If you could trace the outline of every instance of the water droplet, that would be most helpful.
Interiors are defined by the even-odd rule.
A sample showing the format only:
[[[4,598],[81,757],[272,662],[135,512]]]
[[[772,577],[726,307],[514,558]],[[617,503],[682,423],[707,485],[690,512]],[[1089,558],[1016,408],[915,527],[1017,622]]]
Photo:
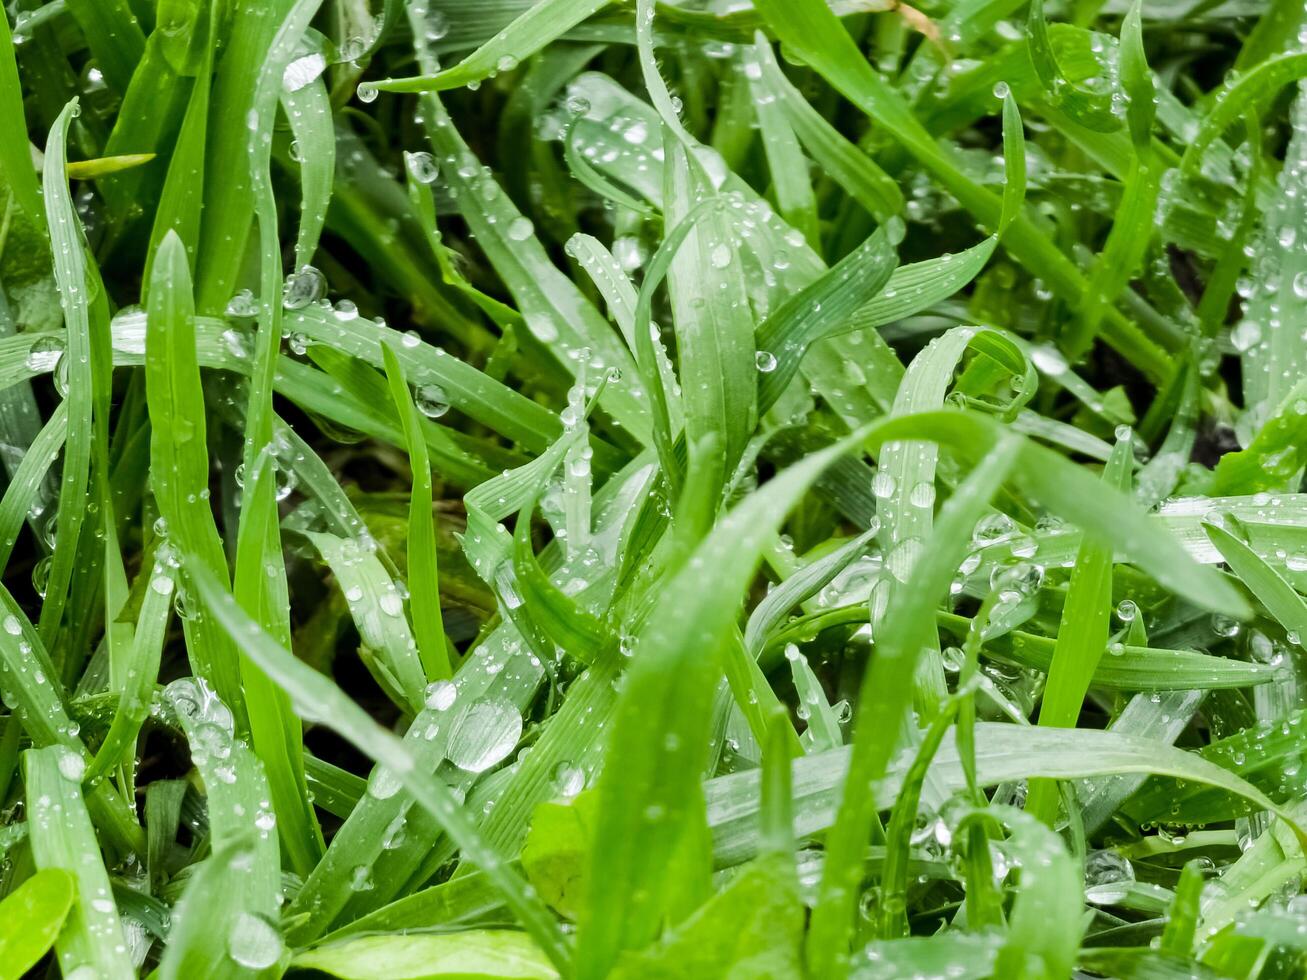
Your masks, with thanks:
[[[1135,874],[1131,863],[1111,848],[1091,852],[1085,859],[1085,897],[1088,902],[1097,905],[1109,905],[1119,903],[1127,897],[1130,887],[1135,882]]]
[[[1261,327],[1255,322],[1245,318],[1231,331],[1231,343],[1238,352],[1247,352],[1259,343],[1262,337]]]
[[[570,799],[580,793],[585,785],[585,774],[582,769],[568,762],[564,761],[557,764],[554,768],[552,775],[553,784],[559,796]]]
[[[286,278],[283,290],[283,305],[286,309],[295,310],[303,309],[322,298],[326,291],[326,278],[320,271],[311,265],[304,265]]]
[[[374,83],[366,82],[360,82],[357,87],[356,94],[360,102],[367,104],[374,102],[378,98],[379,91]]]
[[[483,772],[505,759],[516,745],[522,734],[523,724],[521,715],[512,704],[502,699],[480,698],[469,705],[458,719],[450,736],[447,752],[448,759],[458,768],[475,773]]]
[[[510,240],[519,242],[524,241],[531,237],[534,230],[534,226],[531,220],[524,216],[519,215],[510,222],[507,229],[507,236]]]
[[[40,373],[54,370],[65,350],[65,340],[63,336],[51,333],[47,333],[40,336],[32,342],[25,362],[28,370]]]
[[[419,411],[429,418],[438,418],[446,414],[449,410],[450,406],[448,398],[443,388],[434,384],[426,384],[418,387],[415,392],[415,403]]]
[[[81,782],[86,769],[86,763],[83,757],[77,752],[66,748],[59,756],[57,765],[62,777],[74,782]]]
[[[441,680],[429,684],[425,690],[425,703],[427,708],[443,712],[453,705],[457,695],[457,686],[450,680]]]
[[[404,157],[406,166],[409,173],[417,182],[424,184],[431,184],[437,179],[439,171],[437,161],[431,153],[423,151],[416,152],[405,152]]]
[[[758,371],[765,373],[769,373],[775,370],[778,364],[777,358],[769,351],[761,350],[756,353],[755,360],[755,365]]]

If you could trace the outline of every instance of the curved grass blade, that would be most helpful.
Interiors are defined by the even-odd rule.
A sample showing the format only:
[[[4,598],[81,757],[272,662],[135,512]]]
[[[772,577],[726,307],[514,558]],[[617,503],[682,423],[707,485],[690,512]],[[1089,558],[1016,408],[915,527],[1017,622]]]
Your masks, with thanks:
[[[81,541],[81,530],[87,519],[85,501],[89,493],[93,456],[103,447],[96,433],[107,432],[107,393],[102,386],[108,383],[105,359],[110,357],[106,313],[97,274],[88,268],[85,237],[73,204],[64,170],[66,137],[71,120],[80,111],[75,101],[65,106],[55,123],[48,140],[43,171],[43,188],[56,278],[64,311],[66,336],[68,424],[62,477],[56,521],[59,529],[40,617],[41,638],[51,642],[61,625]]]
[[[510,71],[527,58],[607,5],[610,0],[542,0],[527,8],[523,13],[454,67],[440,72],[409,78],[392,78],[373,83],[376,90],[395,92],[418,92],[439,91],[462,87],[502,72]]]

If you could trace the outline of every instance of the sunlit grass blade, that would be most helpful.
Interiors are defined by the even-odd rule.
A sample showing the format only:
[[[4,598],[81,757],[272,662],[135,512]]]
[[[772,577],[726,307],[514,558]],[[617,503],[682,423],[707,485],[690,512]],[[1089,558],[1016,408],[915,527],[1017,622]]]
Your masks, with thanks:
[[[6,896],[0,904],[0,960],[5,978],[20,978],[33,968],[55,942],[73,905],[75,898],[75,880],[69,871],[56,867],[49,867],[34,874]]]

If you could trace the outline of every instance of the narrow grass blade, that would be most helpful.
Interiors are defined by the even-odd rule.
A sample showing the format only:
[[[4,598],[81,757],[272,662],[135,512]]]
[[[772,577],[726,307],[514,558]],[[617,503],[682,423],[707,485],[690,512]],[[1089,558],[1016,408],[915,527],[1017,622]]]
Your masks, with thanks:
[[[434,524],[432,516],[431,470],[425,444],[420,434],[419,418],[401,365],[390,348],[383,346],[383,357],[394,403],[404,429],[413,477],[413,488],[409,508],[408,556],[410,603],[414,632],[426,679],[432,681],[446,679],[452,675],[451,659],[448,652],[441,613]],[[436,393],[426,392],[426,398],[436,397]]]
[[[945,506],[931,536],[936,545],[919,556],[907,580],[899,586],[877,639],[878,653],[863,681],[855,721],[849,772],[837,820],[827,840],[827,857],[807,945],[808,968],[817,975],[834,976],[847,972],[847,948],[863,865],[863,856],[878,802],[864,789],[882,777],[897,743],[897,736],[911,697],[911,680],[919,650],[933,635],[928,615],[960,562],[971,531],[994,493],[1018,460],[1019,446],[1009,441],[992,448],[985,468],[974,472]]]
[[[373,84],[380,91],[403,92],[438,91],[465,86],[496,74],[513,70],[526,58],[606,5],[609,0],[543,0],[525,9],[523,13],[454,67],[434,74],[411,78],[387,79]]]
[[[109,356],[106,312],[103,301],[93,302],[98,276],[88,267],[85,237],[73,204],[64,171],[66,134],[73,118],[79,111],[76,101],[70,103],[60,113],[47,144],[43,175],[43,184],[56,277],[65,314],[68,371],[68,432],[65,442],[63,472],[57,515],[58,535],[41,610],[40,628],[43,639],[52,640],[61,623],[77,557],[82,528],[87,518],[84,502],[89,492],[93,456],[97,450],[96,430],[106,432],[107,384],[105,361]]]
[[[1079,716],[1082,703],[1096,667],[1107,646],[1112,586],[1112,547],[1087,535],[1081,544],[1067,589],[1038,723],[1047,726],[1074,727]],[[1118,440],[1103,474],[1104,485],[1126,491],[1132,457],[1130,440]],[[1038,783],[1031,787],[1025,810],[1051,826],[1056,815],[1057,799],[1056,787],[1046,783]]]
[[[668,586],[638,639],[609,739],[608,758],[623,760],[606,768],[600,782],[600,806],[591,859],[592,896],[580,924],[578,976],[603,976],[623,949],[638,948],[653,938],[668,899],[667,884],[658,870],[682,844],[703,811],[696,774],[702,763],[711,686],[718,669],[712,656],[687,657],[690,650],[717,651],[735,614],[735,604],[721,601],[722,594],[741,595],[758,564],[759,556],[787,512],[816,477],[850,444],[847,440],[792,467],[735,508],[711,533]],[[719,589],[710,593],[702,588],[703,568],[729,569],[729,582],[718,579]],[[641,897],[638,905],[623,908],[618,896]]]

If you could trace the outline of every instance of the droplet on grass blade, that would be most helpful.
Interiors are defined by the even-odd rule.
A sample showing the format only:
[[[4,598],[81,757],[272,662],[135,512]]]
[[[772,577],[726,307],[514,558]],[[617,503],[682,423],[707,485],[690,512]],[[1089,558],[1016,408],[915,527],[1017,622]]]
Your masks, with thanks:
[[[448,745],[447,758],[458,768],[475,773],[483,772],[505,759],[516,745],[522,734],[523,724],[521,715],[512,704],[502,699],[481,698],[473,702],[457,720]]]

